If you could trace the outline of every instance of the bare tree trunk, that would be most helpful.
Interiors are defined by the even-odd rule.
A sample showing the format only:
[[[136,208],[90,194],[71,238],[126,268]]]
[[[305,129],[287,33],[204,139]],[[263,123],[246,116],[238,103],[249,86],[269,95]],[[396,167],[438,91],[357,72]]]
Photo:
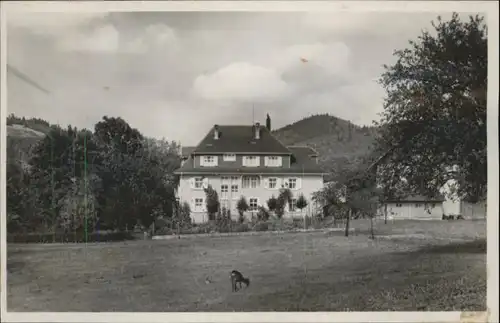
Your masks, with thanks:
[[[347,219],[345,229],[345,237],[348,237],[349,233],[349,227],[351,214],[352,210],[350,208],[348,212]]]
[[[387,204],[385,204],[384,207],[384,224],[387,224]]]
[[[180,205],[179,205],[176,200],[175,205],[176,212],[177,224],[177,236],[180,237],[180,224],[181,218]]]
[[[373,214],[369,214],[370,220],[370,238],[373,239],[375,238],[374,235],[373,218]]]

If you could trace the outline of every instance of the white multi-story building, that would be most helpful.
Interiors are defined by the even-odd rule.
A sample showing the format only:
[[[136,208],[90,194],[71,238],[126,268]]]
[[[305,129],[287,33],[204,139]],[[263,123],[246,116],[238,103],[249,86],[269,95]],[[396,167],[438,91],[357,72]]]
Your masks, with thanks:
[[[272,135],[270,129],[257,123],[253,125],[236,126],[232,125],[214,125],[197,147],[184,147],[182,151],[183,161],[182,165],[175,173],[181,177],[177,193],[180,203],[188,202],[191,208],[191,218],[197,223],[208,221],[204,189],[210,184],[218,193],[219,199],[222,207],[229,209],[234,218],[238,213],[236,207],[238,200],[244,195],[250,207],[249,213],[256,212],[260,205],[267,207],[267,200],[273,196],[277,197],[281,188],[285,187],[290,189],[294,197],[294,201],[302,193],[309,204],[304,210],[300,211],[293,207],[286,210],[285,216],[298,216],[317,212],[318,208],[312,200],[312,194],[323,188],[323,172],[317,163],[318,153],[308,147],[286,147]]]

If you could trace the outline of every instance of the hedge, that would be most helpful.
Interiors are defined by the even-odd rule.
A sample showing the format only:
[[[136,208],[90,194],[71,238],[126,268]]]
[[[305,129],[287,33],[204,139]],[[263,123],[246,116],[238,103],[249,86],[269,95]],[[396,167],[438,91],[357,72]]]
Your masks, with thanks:
[[[99,242],[107,242],[118,241],[133,240],[136,238],[133,232],[95,232],[89,233],[86,238],[84,232],[71,233],[63,233],[59,232],[57,233],[42,233],[10,234],[7,235],[7,242],[12,243],[68,243]]]

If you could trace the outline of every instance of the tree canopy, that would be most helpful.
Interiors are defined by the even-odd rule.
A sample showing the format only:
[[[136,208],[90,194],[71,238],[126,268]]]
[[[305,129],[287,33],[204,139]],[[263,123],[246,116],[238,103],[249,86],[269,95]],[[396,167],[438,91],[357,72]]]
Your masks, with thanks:
[[[377,143],[377,151],[387,154],[380,168],[380,175],[384,183],[400,182],[404,177],[407,190],[417,194],[430,195],[436,194],[438,189],[451,180],[455,180],[458,185],[458,192],[461,197],[476,200],[485,196],[487,187],[486,102],[487,80],[487,28],[481,16],[470,16],[468,20],[463,22],[456,12],[449,21],[443,21],[440,17],[433,23],[434,31],[425,31],[415,40],[410,41],[408,48],[395,51],[396,63],[386,67],[380,81],[387,93],[381,120],[378,125],[381,131]]]
[[[172,218],[176,206],[174,191],[177,182],[172,172],[180,165],[180,158],[177,153],[178,147],[175,142],[145,138],[138,130],[134,129],[123,119],[104,117],[95,127],[94,132],[85,129],[79,130],[70,126],[65,129],[58,126],[51,126],[44,138],[37,143],[26,166],[16,158],[14,141],[9,141],[9,150],[7,175],[9,188],[7,192],[9,215],[11,213],[9,230],[38,231],[42,230],[52,232],[59,230],[70,231],[103,229],[107,228],[122,230],[133,227],[138,224],[149,227],[158,216]]]

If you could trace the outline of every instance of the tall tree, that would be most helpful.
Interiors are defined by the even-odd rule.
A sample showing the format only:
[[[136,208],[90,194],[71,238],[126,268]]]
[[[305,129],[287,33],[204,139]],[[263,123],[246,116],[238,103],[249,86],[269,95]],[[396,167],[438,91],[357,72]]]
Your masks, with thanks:
[[[382,118],[379,124],[381,131],[377,146],[380,151],[386,152],[385,165],[390,165],[392,172],[381,172],[382,181],[387,183],[395,179],[406,179],[408,188],[415,194],[434,195],[439,188],[450,180],[454,180],[459,184],[458,193],[463,197],[477,199],[485,196],[487,187],[486,110],[487,70],[487,30],[482,17],[472,16],[466,21],[461,21],[458,14],[454,13],[450,21],[444,21],[438,16],[437,23],[433,22],[434,31],[424,31],[418,39],[409,42],[409,48],[395,51],[396,63],[386,67],[380,81],[387,93]]]
[[[248,203],[245,197],[243,196],[241,196],[237,203],[237,205],[236,207],[239,214],[239,218],[238,219],[240,223],[243,223],[244,221],[244,212],[248,211],[249,207]]]
[[[206,208],[208,215],[209,220],[215,220],[216,215],[220,210],[220,204],[217,191],[213,189],[212,185],[208,185],[208,187],[204,189],[206,197]]]
[[[303,194],[300,194],[298,198],[297,199],[296,203],[296,207],[302,212],[303,209],[307,207],[308,203],[308,202]]]
[[[14,157],[15,150],[12,140],[7,140],[7,150],[6,191],[7,226],[8,232],[14,232],[20,230],[29,221],[24,217],[28,200],[26,199],[29,188],[29,180],[20,159]]]
[[[32,188],[30,193],[35,199],[35,203],[38,210],[41,214],[47,229],[53,230],[57,228],[61,222],[59,218],[60,212],[65,206],[68,199],[68,192],[76,191],[74,188],[81,178],[83,188],[85,185],[85,178],[91,169],[87,163],[86,156],[91,152],[95,152],[96,147],[92,142],[91,137],[87,139],[92,134],[85,130],[80,131],[71,127],[64,129],[58,126],[52,126],[44,139],[38,143],[29,162],[30,166],[29,182]]]
[[[171,218],[175,201],[173,176],[169,176],[180,162],[175,144],[162,141],[158,141],[145,138],[138,130],[134,129],[123,119],[103,117],[103,121],[96,124],[94,134],[100,153],[100,161],[99,175],[102,179],[103,194],[99,195],[98,205],[102,206],[99,217],[105,225],[120,229],[130,228],[139,223],[146,227],[150,226],[156,217],[161,216]]]
[[[282,218],[285,212],[286,206],[290,209],[292,208],[293,193],[292,192],[289,188],[284,188],[284,187],[280,189],[280,192],[277,198],[277,204],[276,202],[275,212],[276,216],[280,219]]]
[[[339,181],[331,183],[313,194],[313,200],[322,205],[326,208],[328,213],[333,214],[335,218],[346,218],[345,236],[348,236],[351,216],[362,217],[368,217],[371,221],[376,215],[377,209],[384,197],[384,190],[377,188],[375,174],[363,165],[357,169],[345,173],[343,177],[339,177]]]
[[[94,134],[99,144],[104,146],[109,150],[117,151],[124,153],[134,154],[142,148],[143,144],[143,136],[137,129],[133,128],[123,119],[119,117],[117,118],[104,116],[102,121],[98,122],[94,128]]]

